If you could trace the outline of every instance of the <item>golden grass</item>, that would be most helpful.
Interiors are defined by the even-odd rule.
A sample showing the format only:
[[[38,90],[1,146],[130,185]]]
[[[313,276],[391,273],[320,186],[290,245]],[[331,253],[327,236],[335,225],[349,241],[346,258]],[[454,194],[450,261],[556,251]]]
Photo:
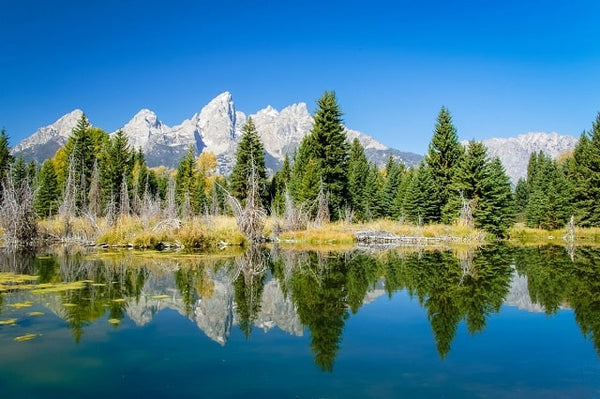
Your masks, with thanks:
[[[204,249],[221,245],[244,245],[245,239],[238,229],[234,218],[225,216],[211,217],[196,217],[190,220],[184,220],[179,227],[172,223],[165,224],[159,219],[144,221],[137,217],[131,216],[122,216],[112,225],[108,225],[104,218],[99,218],[93,222],[86,218],[72,218],[72,236],[83,241],[91,241],[98,245],[121,246],[132,246],[138,248],[158,248],[169,246]],[[40,222],[40,229],[47,237],[64,237],[64,223],[58,218],[50,218]]]
[[[434,224],[419,226],[401,223],[395,221],[382,219],[371,222],[350,224],[342,222],[336,222],[324,224],[316,227],[310,227],[304,230],[283,232],[279,235],[279,239],[284,242],[295,242],[309,244],[340,244],[353,245],[355,241],[354,233],[361,231],[384,231],[401,236],[410,237],[421,237],[446,239],[450,241],[484,243],[486,235],[483,231],[466,226]]]
[[[516,243],[523,244],[543,245],[548,244],[562,245],[566,242],[564,238],[567,233],[566,229],[546,230],[542,229],[525,227],[523,223],[518,223],[509,230],[509,240]],[[600,228],[588,228],[576,227],[574,237],[575,244],[595,245],[600,245]]]
[[[139,217],[125,216],[120,218],[110,227],[102,217],[93,222],[86,218],[72,218],[73,235],[93,242],[98,245],[123,246],[147,249],[159,249],[170,246],[194,249],[207,249],[225,246],[242,246],[246,244],[246,240],[239,230],[234,217],[228,216],[206,217],[196,217],[190,220],[184,220],[181,225],[167,224],[159,220],[142,221]],[[371,222],[350,224],[342,222],[327,223],[319,226],[310,226],[304,230],[280,232],[278,238],[283,242],[301,243],[307,245],[351,245],[355,243],[354,232],[366,230],[381,230],[408,237],[447,238],[456,241],[483,242],[486,236],[482,231],[465,226],[433,224],[421,226],[406,224],[391,220],[382,219]],[[60,237],[64,232],[64,223],[55,217],[41,222],[41,230],[46,232],[48,236]],[[284,224],[278,218],[268,218],[263,232],[265,237],[271,237],[276,227]]]

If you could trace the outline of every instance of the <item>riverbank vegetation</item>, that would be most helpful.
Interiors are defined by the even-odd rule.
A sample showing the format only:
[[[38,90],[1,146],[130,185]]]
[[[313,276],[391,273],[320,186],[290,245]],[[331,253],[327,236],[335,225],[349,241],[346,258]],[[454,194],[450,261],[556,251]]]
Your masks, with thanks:
[[[176,170],[148,167],[142,149],[132,149],[122,130],[110,136],[100,128],[92,127],[84,114],[63,147],[40,166],[11,156],[5,129],[0,133],[1,221],[5,245],[32,246],[42,240],[89,242],[98,245],[123,245],[152,248],[171,245],[198,248],[243,244],[271,239],[312,243],[354,243],[356,230],[382,231],[407,237],[448,237],[456,241],[476,241],[502,239],[525,241],[560,237],[572,241],[597,241],[597,233],[593,229],[600,225],[600,114],[589,132],[584,132],[574,152],[555,160],[540,152],[531,155],[526,178],[519,181],[514,189],[499,159],[489,157],[483,144],[473,141],[464,146],[460,143],[449,111],[444,106],[439,112],[427,154],[418,166],[408,167],[399,159],[390,156],[384,168],[379,168],[367,159],[365,150],[358,140],[349,141],[341,119],[342,113],[333,92],[326,92],[317,102],[313,127],[294,152],[286,155],[281,168],[271,174],[266,167],[263,145],[251,117],[243,128],[232,172],[226,177],[219,174],[219,158],[213,153],[201,152],[193,146],[183,155]],[[558,232],[569,225],[568,234]]]

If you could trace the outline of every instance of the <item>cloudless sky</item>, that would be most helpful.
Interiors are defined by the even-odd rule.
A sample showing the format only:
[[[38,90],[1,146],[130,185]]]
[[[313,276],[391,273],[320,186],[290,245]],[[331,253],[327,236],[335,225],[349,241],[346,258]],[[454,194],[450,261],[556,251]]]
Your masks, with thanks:
[[[407,151],[425,154],[440,106],[449,107],[461,140],[514,136],[534,130],[578,135],[590,126],[600,108],[600,1],[555,0],[453,1],[414,0],[410,1],[313,1],[309,0],[269,1],[132,1],[118,0],[82,1],[0,0],[0,125],[6,128],[12,145],[75,108],[83,109],[93,124],[111,132],[123,126],[140,108],[150,108],[167,126],[178,125],[223,91],[231,91],[237,109],[249,114],[269,105],[279,109],[296,102],[307,102],[311,113],[324,90],[335,90],[347,126],[371,135],[386,145]]]

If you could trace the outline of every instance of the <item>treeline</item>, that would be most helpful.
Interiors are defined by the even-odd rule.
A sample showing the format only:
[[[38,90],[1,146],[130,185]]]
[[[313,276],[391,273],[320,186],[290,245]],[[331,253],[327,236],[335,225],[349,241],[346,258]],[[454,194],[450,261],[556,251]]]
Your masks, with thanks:
[[[33,233],[20,234],[29,227],[35,230],[35,219],[60,215],[65,222],[65,234],[69,234],[69,219],[76,216],[103,217],[113,224],[121,215],[134,215],[147,219],[190,219],[197,215],[233,214],[235,206],[228,199],[235,199],[238,208],[281,216],[284,229],[300,229],[310,224],[342,219],[351,222],[387,218],[415,224],[440,223],[459,223],[483,229],[499,238],[504,237],[517,219],[532,227],[553,228],[563,226],[574,214],[574,222],[582,226],[598,226],[600,220],[600,150],[600,115],[590,133],[584,132],[573,154],[556,161],[541,153],[533,154],[529,163],[527,179],[519,181],[514,191],[499,158],[490,159],[482,142],[471,142],[465,147],[461,145],[449,111],[443,107],[439,113],[427,154],[418,166],[409,168],[390,157],[382,170],[368,160],[358,139],[348,142],[342,122],[342,112],[333,92],[326,92],[317,102],[313,128],[304,138],[295,152],[285,156],[282,168],[269,178],[266,168],[264,148],[252,119],[248,119],[243,129],[232,174],[227,178],[218,174],[216,155],[204,152],[197,157],[192,146],[179,163],[177,170],[148,167],[141,149],[132,149],[122,130],[111,137],[101,129],[92,126],[83,114],[64,147],[40,166],[11,157],[5,130],[0,133],[0,172],[2,180],[3,227],[13,241],[28,240]]]
[[[532,154],[529,160],[526,179],[520,179],[515,188],[518,217],[530,227],[535,227],[547,229],[554,229],[562,227],[572,219],[574,224],[584,227],[600,227],[600,112],[589,132],[583,132],[573,152],[554,160],[542,152]]]

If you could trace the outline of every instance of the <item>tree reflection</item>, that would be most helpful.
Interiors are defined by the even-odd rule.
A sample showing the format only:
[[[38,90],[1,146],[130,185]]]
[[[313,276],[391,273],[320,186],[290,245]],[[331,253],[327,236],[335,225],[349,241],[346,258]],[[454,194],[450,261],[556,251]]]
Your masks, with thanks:
[[[529,294],[533,301],[543,306],[547,314],[555,314],[562,306],[568,306],[573,309],[576,321],[584,335],[593,342],[596,350],[600,356],[600,262],[600,250],[591,248],[576,248],[573,257],[566,248],[555,246],[545,246],[547,247],[520,249],[515,259],[515,264],[519,273],[527,276]]]
[[[239,326],[246,338],[249,338],[254,323],[261,309],[261,299],[265,281],[268,259],[262,248],[256,245],[252,245],[246,252],[235,260],[233,272],[234,298],[239,319]]]

